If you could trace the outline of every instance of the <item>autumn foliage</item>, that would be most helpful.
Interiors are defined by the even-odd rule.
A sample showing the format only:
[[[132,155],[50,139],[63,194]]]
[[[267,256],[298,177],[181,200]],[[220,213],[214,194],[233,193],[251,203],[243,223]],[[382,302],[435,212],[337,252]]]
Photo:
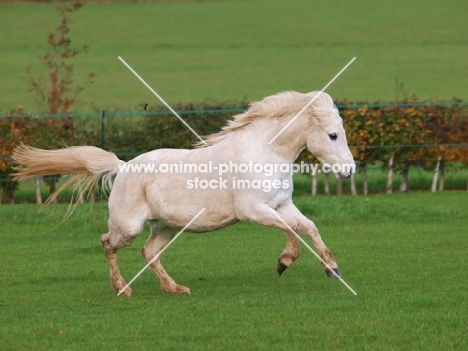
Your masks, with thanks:
[[[391,104],[361,104],[357,107],[344,102],[341,110],[348,136],[348,144],[356,146],[352,151],[357,163],[363,165],[379,161],[387,161],[392,155],[394,159],[394,167],[398,168],[416,165],[428,167],[433,166],[439,155],[447,162],[455,162],[468,164],[468,150],[466,146],[455,146],[468,143],[468,106],[460,104],[456,100],[453,104],[433,103],[420,103],[414,99],[410,101]]]

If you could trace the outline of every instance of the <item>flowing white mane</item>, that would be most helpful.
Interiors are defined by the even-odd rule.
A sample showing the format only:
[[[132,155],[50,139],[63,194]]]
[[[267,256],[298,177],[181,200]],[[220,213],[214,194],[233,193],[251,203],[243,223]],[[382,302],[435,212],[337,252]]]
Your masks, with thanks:
[[[198,142],[194,145],[199,148],[213,145],[225,139],[228,135],[241,129],[255,121],[261,118],[285,118],[294,116],[319,92],[313,92],[306,94],[299,93],[294,91],[285,91],[265,98],[257,102],[253,102],[249,104],[249,109],[243,113],[234,115],[232,120],[228,121],[227,125],[223,127],[221,131],[210,135],[205,139],[205,143]],[[321,115],[322,119],[325,113],[327,120],[331,111],[335,111],[336,109],[330,96],[325,93],[321,93],[313,103],[309,113],[315,116]]]

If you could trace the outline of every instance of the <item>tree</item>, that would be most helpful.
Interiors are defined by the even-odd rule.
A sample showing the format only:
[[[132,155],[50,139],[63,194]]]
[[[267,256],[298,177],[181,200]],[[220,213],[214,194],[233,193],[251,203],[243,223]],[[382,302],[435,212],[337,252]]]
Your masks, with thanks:
[[[30,66],[26,68],[29,75],[30,81],[29,91],[34,95],[37,103],[43,107],[44,111],[53,114],[71,112],[72,106],[76,103],[81,92],[93,82],[94,73],[89,73],[87,79],[83,85],[74,85],[73,78],[73,73],[74,67],[71,59],[81,53],[87,51],[88,46],[86,45],[71,47],[70,30],[70,25],[76,21],[71,16],[83,6],[83,0],[60,0],[58,8],[60,19],[60,24],[53,32],[48,35],[47,42],[50,50],[38,59],[46,67],[48,72],[46,78],[42,75],[36,77],[32,74]]]
[[[83,0],[59,0],[58,9],[60,20],[60,24],[53,32],[48,35],[47,41],[49,49],[39,60],[47,68],[47,75],[34,76],[29,66],[26,71],[29,75],[29,91],[35,96],[35,100],[42,108],[44,113],[56,114],[60,113],[67,114],[72,112],[72,108],[78,101],[78,96],[93,83],[94,73],[89,73],[85,82],[81,85],[75,84],[73,79],[74,67],[72,59],[79,54],[87,50],[87,45],[77,46],[71,46],[70,27],[75,21],[71,16],[85,4]],[[71,117],[49,118],[38,121],[42,128],[36,129],[42,133],[34,136],[31,141],[35,146],[43,148],[55,148],[58,140],[73,138],[73,121]],[[47,180],[51,193],[55,190],[56,176]]]

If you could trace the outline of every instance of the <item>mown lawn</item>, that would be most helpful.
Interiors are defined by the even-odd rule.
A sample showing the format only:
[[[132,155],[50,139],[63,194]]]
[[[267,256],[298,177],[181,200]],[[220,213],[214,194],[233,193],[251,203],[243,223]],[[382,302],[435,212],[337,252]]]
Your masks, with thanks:
[[[358,60],[327,90],[334,98],[356,100],[388,100],[397,98],[395,81],[404,82],[407,92],[417,94],[423,99],[439,98],[447,101],[456,96],[466,100],[468,93],[466,82],[468,47],[466,43],[468,2],[461,0],[398,0],[376,4],[370,0],[347,1],[271,0],[239,1],[225,1],[93,2],[85,5],[76,15],[76,24],[71,31],[72,43],[78,45],[89,44],[89,53],[76,57],[74,83],[81,84],[88,73],[96,73],[95,84],[82,95],[82,103],[73,108],[80,112],[92,109],[135,108],[145,102],[159,104],[155,97],[139,82],[116,57],[121,56],[159,93],[169,102],[213,100],[223,101],[256,100],[283,90],[309,91],[319,90],[355,55]],[[28,80],[25,68],[30,65],[35,73],[41,72],[41,63],[35,58],[46,53],[46,36],[59,24],[55,4],[10,3],[0,5],[0,20],[2,24],[0,66],[0,111],[4,112],[20,105],[33,112],[39,112],[32,95],[27,92]]]
[[[37,205],[0,205],[0,277],[2,284],[0,299],[0,350],[122,350],[126,349],[203,350],[442,350],[468,349],[468,309],[466,295],[468,284],[466,249],[468,206],[468,193],[459,192],[394,194],[366,197],[302,196],[295,199],[299,208],[315,222],[338,262],[344,278],[359,294],[355,297],[338,281],[327,278],[315,257],[304,249],[299,260],[279,278],[276,272],[276,260],[286,241],[279,231],[243,223],[214,233],[200,235],[184,234],[162,255],[166,268],[176,281],[192,288],[191,296],[164,295],[153,275],[148,270],[133,283],[133,298],[117,298],[110,289],[107,264],[101,250],[99,236],[106,231],[107,209],[102,205],[79,205],[70,219],[59,225],[67,207],[63,205],[50,206],[45,213],[37,215]],[[123,276],[129,280],[143,267],[144,262],[139,251],[146,238],[147,233],[141,235],[131,247],[121,251],[119,257]]]

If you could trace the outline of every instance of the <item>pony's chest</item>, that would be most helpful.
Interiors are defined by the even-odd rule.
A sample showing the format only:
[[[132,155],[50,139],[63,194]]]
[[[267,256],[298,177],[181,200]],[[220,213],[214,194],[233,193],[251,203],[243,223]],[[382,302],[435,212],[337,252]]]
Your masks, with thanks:
[[[292,190],[293,189],[289,190],[286,190],[280,191],[275,194],[274,195],[272,199],[276,206],[283,205],[291,202]]]

